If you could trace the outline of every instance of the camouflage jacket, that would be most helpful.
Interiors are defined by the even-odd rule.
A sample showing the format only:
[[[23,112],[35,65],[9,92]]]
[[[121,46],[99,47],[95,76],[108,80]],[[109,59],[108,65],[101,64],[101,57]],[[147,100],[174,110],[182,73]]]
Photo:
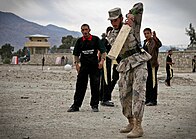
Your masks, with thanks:
[[[140,37],[140,30],[142,17],[143,9],[143,5],[142,3],[138,3],[133,6],[133,7],[129,12],[133,14],[135,19],[131,30],[123,46],[123,47],[120,52],[119,57],[127,51],[134,49],[138,46],[141,46]],[[121,60],[117,68],[118,71],[121,72],[125,72],[140,65],[141,64],[149,60],[152,57],[144,50],[143,49],[142,53],[136,53],[126,58]],[[112,30],[108,35],[108,41],[112,46],[120,30]]]

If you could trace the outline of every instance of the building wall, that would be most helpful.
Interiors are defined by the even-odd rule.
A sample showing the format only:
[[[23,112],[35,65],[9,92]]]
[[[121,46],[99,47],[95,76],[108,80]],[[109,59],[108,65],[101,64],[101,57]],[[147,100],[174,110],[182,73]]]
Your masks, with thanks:
[[[33,64],[40,65],[42,64],[43,55],[45,59],[45,65],[57,65],[59,64],[55,64],[55,63],[57,59],[57,57],[61,57],[60,58],[63,56],[68,58],[68,63],[71,64],[73,63],[73,57],[71,53],[57,53],[53,54],[43,54],[45,55],[39,54],[35,54],[30,56],[30,60],[29,64]]]
[[[41,37],[30,37],[29,39],[34,42],[34,41],[37,42],[48,42],[47,38]]]
[[[185,72],[193,71],[192,70],[192,60],[194,56],[195,54],[196,56],[196,51],[191,51],[175,52],[174,50],[172,57],[172,58],[175,63],[173,66],[174,71]],[[71,64],[73,63],[73,57],[71,53],[60,53],[56,54],[46,54],[44,55],[45,59],[45,64],[48,65],[55,65],[56,58],[58,57],[67,56],[68,60],[68,63]],[[160,52],[159,55],[160,70],[161,70],[165,71],[165,67],[166,63],[167,52]],[[36,55],[31,55],[30,65],[31,64],[42,64],[42,59],[43,55],[35,54]]]
[[[194,50],[190,51],[173,51],[172,59],[175,64],[173,66],[174,71],[185,72],[193,71],[192,70],[192,60],[194,56],[195,54],[196,56],[196,50],[192,51]],[[160,68],[164,68],[165,70],[166,62],[167,52],[160,52],[159,54],[159,58]]]
[[[33,41],[29,41],[25,43],[25,47],[44,47],[49,48],[50,47],[50,43],[48,42],[37,42]]]

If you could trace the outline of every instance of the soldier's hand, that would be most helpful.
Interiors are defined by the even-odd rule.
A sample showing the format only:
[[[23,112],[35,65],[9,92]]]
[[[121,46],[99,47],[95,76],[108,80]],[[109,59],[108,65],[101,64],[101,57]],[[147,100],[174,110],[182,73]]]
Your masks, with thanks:
[[[129,25],[131,27],[133,25],[134,21],[134,15],[133,15],[129,13],[126,15],[127,19],[125,20],[125,24]]]

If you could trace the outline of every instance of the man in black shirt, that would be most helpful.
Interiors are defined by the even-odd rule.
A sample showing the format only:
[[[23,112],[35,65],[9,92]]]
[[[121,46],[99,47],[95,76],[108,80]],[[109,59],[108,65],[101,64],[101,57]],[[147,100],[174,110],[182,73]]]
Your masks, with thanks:
[[[172,61],[171,55],[173,54],[171,49],[170,51],[169,49],[168,54],[168,55],[166,59],[166,67],[167,79],[165,81],[166,86],[170,86],[170,80],[171,80],[173,76],[173,72],[172,65],[175,63],[173,62]]]
[[[99,96],[99,92],[100,74],[99,72],[103,65],[103,63],[106,57],[106,49],[98,37],[90,34],[90,28],[88,24],[83,24],[81,27],[81,31],[83,35],[83,37],[79,38],[76,43],[73,52],[75,62],[76,69],[78,73],[76,85],[76,89],[74,97],[74,102],[72,106],[68,109],[68,112],[73,112],[78,111],[82,104],[85,94],[87,88],[88,80],[88,75],[90,78],[91,96],[91,100],[90,104],[93,111],[94,112],[98,112]],[[101,59],[102,60],[98,61],[98,50],[100,51],[101,55]]]

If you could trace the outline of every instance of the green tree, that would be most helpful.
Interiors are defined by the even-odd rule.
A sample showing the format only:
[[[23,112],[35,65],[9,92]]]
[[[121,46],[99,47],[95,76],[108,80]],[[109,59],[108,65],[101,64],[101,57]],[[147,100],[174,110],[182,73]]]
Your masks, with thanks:
[[[62,43],[59,47],[59,49],[70,49],[70,47],[75,45],[77,38],[75,38],[71,35],[69,35],[65,37],[62,37],[61,41]]]
[[[57,50],[57,46],[55,44],[54,46],[50,48],[50,52],[53,53],[55,53]]]
[[[1,46],[0,53],[2,59],[5,64],[5,62],[6,60],[6,63],[10,63],[12,56],[12,52],[14,51],[14,47],[9,44],[5,43],[7,44],[3,44],[5,45]]]
[[[19,58],[22,57],[23,57],[28,54],[28,51],[26,47],[23,47],[23,49],[19,49],[18,51],[13,53],[14,56],[18,56]]]
[[[186,33],[190,38],[190,42],[191,40],[190,44],[192,44],[196,43],[196,35],[194,27],[193,28],[192,23],[190,23],[189,28],[188,30],[186,27]]]

